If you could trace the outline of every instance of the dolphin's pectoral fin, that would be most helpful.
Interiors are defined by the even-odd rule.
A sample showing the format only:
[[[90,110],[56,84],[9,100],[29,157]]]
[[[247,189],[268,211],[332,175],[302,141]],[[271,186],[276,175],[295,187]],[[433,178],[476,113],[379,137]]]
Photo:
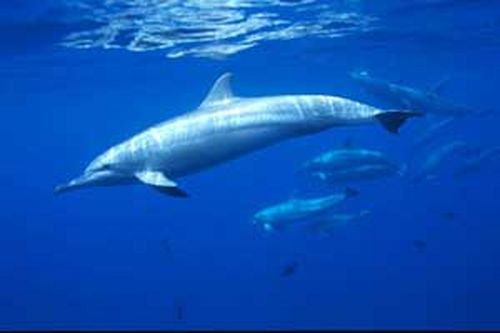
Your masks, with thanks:
[[[234,98],[231,87],[231,81],[232,73],[226,73],[217,79],[209,93],[201,104],[200,109],[208,107],[215,104],[224,103],[229,101]]]
[[[138,180],[145,184],[154,188],[162,193],[167,194],[171,196],[178,197],[187,197],[188,195],[185,191],[181,190],[176,183],[165,176],[162,172],[154,171],[142,171],[135,174]]]
[[[177,184],[173,181],[167,178],[162,172],[156,171],[140,171],[142,172],[137,172],[135,175],[140,181],[146,184],[151,186],[166,187],[177,187]]]

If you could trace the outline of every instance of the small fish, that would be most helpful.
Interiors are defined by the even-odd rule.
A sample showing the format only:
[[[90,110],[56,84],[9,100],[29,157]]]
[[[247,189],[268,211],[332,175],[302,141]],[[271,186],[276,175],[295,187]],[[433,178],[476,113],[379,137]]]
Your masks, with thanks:
[[[179,321],[183,320],[184,318],[184,307],[182,301],[178,299],[177,298],[174,302],[175,312],[175,319]]]
[[[284,266],[281,272],[281,276],[284,277],[288,277],[296,273],[296,272],[298,268],[299,264],[297,261],[293,261]]]
[[[170,243],[168,239],[163,239],[160,244],[163,250],[168,254],[172,253],[171,252],[171,248]]]
[[[454,220],[456,217],[457,216],[455,212],[451,211],[445,211],[440,214],[443,219],[450,220]]]
[[[413,245],[417,250],[421,251],[424,251],[427,247],[427,242],[423,240],[415,240],[413,241]]]

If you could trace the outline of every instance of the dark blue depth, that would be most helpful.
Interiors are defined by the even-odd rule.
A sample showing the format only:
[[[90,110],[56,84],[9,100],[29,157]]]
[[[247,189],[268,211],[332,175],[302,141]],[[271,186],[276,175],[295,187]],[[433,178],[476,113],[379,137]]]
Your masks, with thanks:
[[[0,99],[2,122],[0,133],[2,151],[0,208],[0,329],[41,328],[223,329],[306,328],[498,328],[500,324],[500,258],[499,161],[459,181],[451,178],[452,163],[443,167],[436,181],[414,184],[408,176],[353,185],[361,194],[341,209],[347,213],[369,208],[373,214],[365,221],[344,226],[327,238],[312,237],[297,230],[269,235],[252,225],[251,217],[257,210],[300,193],[312,195],[329,193],[306,182],[294,172],[302,162],[349,140],[357,146],[381,150],[414,168],[422,156],[412,146],[427,124],[426,119],[415,119],[402,128],[400,136],[391,135],[378,126],[334,129],[314,136],[285,142],[180,181],[192,197],[188,199],[169,198],[142,186],[88,189],[59,196],[52,195],[54,186],[77,175],[91,159],[110,146],[151,125],[196,108],[220,73],[233,72],[233,89],[241,97],[296,93],[320,93],[343,96],[381,107],[389,107],[365,92],[349,76],[350,71],[364,68],[377,77],[426,90],[445,77],[451,77],[441,95],[471,108],[498,110],[500,78],[500,5],[493,1],[408,1],[407,7],[394,0],[365,5],[364,10],[380,17],[381,29],[334,39],[306,38],[265,43],[222,60],[188,57],[167,60],[162,51],[136,53],[123,50],[71,49],[57,45],[67,33],[95,23],[75,19],[56,1],[36,2],[6,1],[0,5]],[[439,139],[442,144],[458,138],[482,149],[500,144],[498,115],[465,119]]]

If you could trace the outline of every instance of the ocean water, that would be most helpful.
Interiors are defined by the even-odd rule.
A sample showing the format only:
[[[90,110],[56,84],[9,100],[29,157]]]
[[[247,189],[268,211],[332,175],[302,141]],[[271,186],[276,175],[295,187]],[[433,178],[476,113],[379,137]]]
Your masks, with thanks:
[[[93,158],[111,146],[152,125],[195,109],[220,74],[233,72],[233,91],[239,96],[319,93],[346,97],[385,109],[394,108],[364,90],[348,76],[352,70],[365,70],[376,77],[426,91],[445,78],[442,97],[475,110],[491,110],[487,116],[467,115],[433,141],[436,147],[459,139],[480,150],[499,146],[498,88],[500,84],[500,3],[482,0],[340,1],[312,0],[188,0],[71,0],[9,1],[0,3],[0,86],[2,155],[0,205],[0,329],[193,329],[484,328],[500,327],[499,193],[498,160],[485,162],[481,169],[457,180],[452,175],[460,159],[446,160],[433,180],[416,183],[411,179],[432,148],[417,149],[414,144],[433,120],[432,115],[409,120],[396,136],[377,126],[339,127],[314,135],[290,140],[179,180],[189,199],[170,198],[142,185],[92,188],[54,196],[53,187],[78,175]],[[301,163],[328,150],[341,148],[347,140],[357,147],[379,150],[409,167],[405,175],[352,184],[361,194],[338,209],[342,213],[371,210],[369,218],[339,227],[327,237],[315,237],[297,228],[269,234],[251,222],[257,210],[294,197],[312,197],[342,190],[340,186],[328,188],[304,180],[295,172]]]

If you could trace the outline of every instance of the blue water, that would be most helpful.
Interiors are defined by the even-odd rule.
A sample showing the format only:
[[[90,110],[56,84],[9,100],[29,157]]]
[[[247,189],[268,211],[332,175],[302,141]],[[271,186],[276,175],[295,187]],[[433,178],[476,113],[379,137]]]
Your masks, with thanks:
[[[168,15],[150,20],[170,25],[171,32],[155,48],[136,52],[128,46],[139,29],[152,23],[145,18],[160,12],[158,1],[3,1],[0,7],[0,84],[2,160],[0,206],[0,329],[40,328],[249,329],[280,328],[498,328],[500,324],[499,193],[498,161],[459,181],[452,178],[446,164],[436,180],[415,185],[409,177],[394,177],[354,185],[362,194],[342,208],[348,213],[368,208],[373,213],[368,220],[344,226],[327,238],[312,237],[297,230],[267,234],[251,223],[251,216],[259,209],[301,193],[316,194],[294,171],[302,162],[350,140],[357,146],[380,150],[412,167],[423,157],[412,146],[429,119],[410,120],[397,137],[376,126],[337,128],[312,136],[288,141],[180,180],[190,199],[169,198],[143,186],[95,188],[54,196],[53,187],[79,174],[90,160],[109,147],[153,124],[197,108],[215,79],[224,72],[233,72],[234,93],[245,97],[295,93],[320,93],[343,96],[381,107],[387,107],[349,78],[349,71],[365,68],[378,77],[426,90],[445,77],[451,77],[442,94],[450,100],[477,109],[497,109],[500,80],[500,5],[493,1],[269,1],[259,5],[253,1],[225,1],[203,2],[203,13],[229,9],[235,23],[258,13],[276,13],[269,19],[284,19],[283,29],[305,20],[310,25],[324,9],[312,6],[333,5],[329,13],[356,13],[322,22],[321,30],[281,39],[262,34],[258,43],[240,51],[205,53],[191,47],[222,44],[213,35],[168,47],[168,41],[178,35],[212,32],[219,20],[196,22],[196,0],[194,14],[170,23]],[[442,139],[443,144],[455,138],[485,148],[499,145],[498,116],[465,119]],[[82,48],[67,43],[69,35],[113,25],[114,15],[132,10],[140,19],[109,44],[99,43]],[[246,45],[254,34],[250,24],[238,36],[221,37],[225,45]],[[292,262],[298,263],[294,274],[284,277],[280,272]],[[414,248],[415,239],[428,243],[424,251]],[[219,35],[237,30],[234,26],[220,27]]]

